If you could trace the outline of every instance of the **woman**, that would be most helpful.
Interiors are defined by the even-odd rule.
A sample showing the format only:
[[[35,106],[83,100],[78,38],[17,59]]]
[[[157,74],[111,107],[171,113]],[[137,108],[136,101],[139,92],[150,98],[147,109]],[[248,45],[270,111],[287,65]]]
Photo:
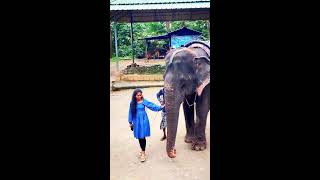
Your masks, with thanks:
[[[131,129],[133,128],[134,137],[139,140],[139,143],[142,151],[139,153],[141,162],[144,162],[146,159],[145,149],[146,145],[146,141],[145,137],[149,137],[150,135],[150,128],[149,121],[145,108],[146,107],[152,110],[153,111],[160,111],[162,110],[164,106],[159,106],[151,102],[150,102],[143,98],[142,91],[139,89],[135,89],[132,95],[132,98],[129,109],[129,114],[128,119],[129,125]]]

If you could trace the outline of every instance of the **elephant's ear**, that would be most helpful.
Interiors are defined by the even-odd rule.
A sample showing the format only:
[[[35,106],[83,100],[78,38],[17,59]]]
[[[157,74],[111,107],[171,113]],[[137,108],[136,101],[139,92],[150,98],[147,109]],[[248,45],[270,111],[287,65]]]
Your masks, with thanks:
[[[166,65],[166,67],[165,71],[163,75],[163,78],[164,80],[167,74],[168,71],[169,73],[169,70],[173,68],[172,62],[171,64]]]
[[[201,95],[203,90],[210,82],[210,60],[208,57],[202,56],[200,57],[198,57],[194,58],[195,68],[196,75],[198,80],[197,88],[196,90],[199,97]]]
[[[210,59],[208,57],[204,56],[199,56],[201,57],[196,57],[195,56],[194,61],[200,65],[202,63],[208,63],[206,64],[210,65]]]

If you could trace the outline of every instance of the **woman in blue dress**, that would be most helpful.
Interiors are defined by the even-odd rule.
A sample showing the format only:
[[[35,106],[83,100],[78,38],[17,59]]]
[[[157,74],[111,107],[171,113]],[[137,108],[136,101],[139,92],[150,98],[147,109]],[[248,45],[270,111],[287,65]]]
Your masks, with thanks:
[[[153,111],[160,111],[165,107],[163,106],[159,106],[143,98],[142,91],[139,89],[134,90],[134,91],[132,95],[132,99],[130,104],[129,111],[128,120],[130,128],[133,129],[134,137],[139,140],[139,143],[142,150],[140,153],[140,159],[142,163],[146,160],[145,149],[146,145],[146,141],[145,137],[149,137],[150,135],[150,126],[149,121],[145,108],[146,107]]]

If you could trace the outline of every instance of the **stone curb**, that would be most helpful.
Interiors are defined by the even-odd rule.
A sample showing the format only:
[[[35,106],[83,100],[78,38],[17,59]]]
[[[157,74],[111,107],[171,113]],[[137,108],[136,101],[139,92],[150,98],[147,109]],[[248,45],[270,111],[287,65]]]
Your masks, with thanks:
[[[130,81],[113,81],[112,84],[112,91],[116,91],[124,89],[130,89],[141,88],[158,87],[163,87],[164,85],[164,81],[134,81],[136,82]]]
[[[163,75],[161,74],[153,75],[149,75],[135,74],[125,75],[121,74],[120,77],[120,81],[163,81]]]

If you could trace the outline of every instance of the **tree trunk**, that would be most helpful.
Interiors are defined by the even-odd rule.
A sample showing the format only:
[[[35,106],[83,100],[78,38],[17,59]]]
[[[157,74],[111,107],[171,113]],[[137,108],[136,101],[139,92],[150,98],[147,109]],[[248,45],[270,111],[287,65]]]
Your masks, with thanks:
[[[208,31],[208,40],[210,40],[210,20],[207,21]]]
[[[172,22],[169,21],[165,22],[166,26],[166,31],[169,32],[171,31],[171,23]]]
[[[110,25],[110,58],[112,58],[112,41],[113,43],[112,38],[112,29]]]

